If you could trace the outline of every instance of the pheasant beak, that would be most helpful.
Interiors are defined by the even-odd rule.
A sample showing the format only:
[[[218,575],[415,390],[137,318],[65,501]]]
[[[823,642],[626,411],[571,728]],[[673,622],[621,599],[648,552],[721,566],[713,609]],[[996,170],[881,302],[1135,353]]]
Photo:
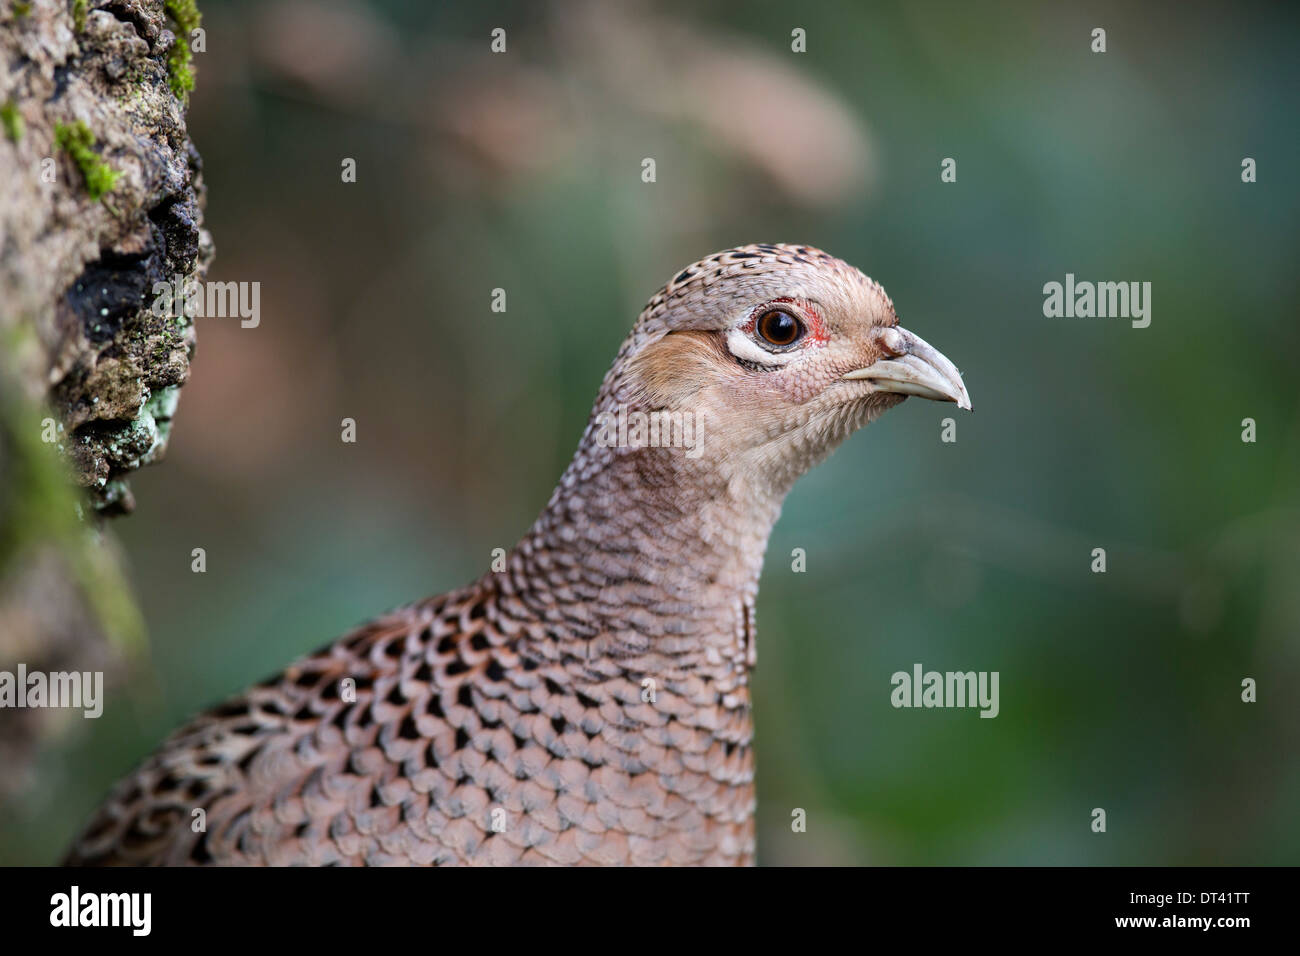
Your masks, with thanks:
[[[961,409],[972,410],[971,402],[959,372],[949,359],[918,336],[900,327],[875,328],[873,334],[883,356],[869,366],[851,371],[842,377],[846,380],[866,380],[875,385],[878,391],[912,395],[938,401],[954,402]]]

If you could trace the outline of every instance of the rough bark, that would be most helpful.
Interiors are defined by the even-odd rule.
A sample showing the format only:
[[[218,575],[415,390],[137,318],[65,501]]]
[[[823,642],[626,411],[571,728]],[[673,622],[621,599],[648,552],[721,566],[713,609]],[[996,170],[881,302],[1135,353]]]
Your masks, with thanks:
[[[100,669],[135,629],[133,608],[110,544],[93,526],[98,516],[128,512],[134,504],[125,477],[164,454],[179,389],[188,376],[194,338],[191,318],[154,315],[154,283],[202,280],[213,247],[201,224],[203,192],[198,155],[185,127],[187,67],[175,33],[193,26],[193,4],[184,0],[1,0],[0,5],[0,365],[0,670],[22,661],[30,669]],[[57,718],[0,711],[0,763],[16,770],[34,733]]]

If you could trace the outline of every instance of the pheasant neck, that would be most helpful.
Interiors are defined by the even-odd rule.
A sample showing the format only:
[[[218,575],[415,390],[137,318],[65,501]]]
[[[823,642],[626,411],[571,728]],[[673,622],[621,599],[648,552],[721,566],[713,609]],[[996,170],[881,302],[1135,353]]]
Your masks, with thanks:
[[[606,673],[645,674],[705,671],[716,678],[743,673],[754,661],[753,605],[767,541],[780,509],[780,497],[752,486],[744,477],[725,476],[713,461],[687,458],[680,449],[646,448],[634,449],[600,448],[584,443],[536,523],[507,559],[506,573],[493,576],[503,601],[517,601],[546,625],[547,656],[560,656]]]

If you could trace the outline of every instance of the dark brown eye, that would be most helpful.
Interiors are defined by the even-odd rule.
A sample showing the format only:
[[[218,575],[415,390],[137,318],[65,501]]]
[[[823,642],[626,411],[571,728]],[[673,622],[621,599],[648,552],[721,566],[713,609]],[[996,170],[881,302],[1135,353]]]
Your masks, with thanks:
[[[762,339],[772,345],[780,347],[791,345],[799,339],[803,332],[802,326],[796,318],[786,311],[774,309],[761,314],[755,327]]]

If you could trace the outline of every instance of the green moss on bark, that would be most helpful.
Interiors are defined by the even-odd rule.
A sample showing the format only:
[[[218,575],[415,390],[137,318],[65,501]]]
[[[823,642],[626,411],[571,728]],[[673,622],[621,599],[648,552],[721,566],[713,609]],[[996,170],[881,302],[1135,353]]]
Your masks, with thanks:
[[[95,136],[81,120],[70,125],[56,124],[55,131],[56,145],[68,153],[81,171],[88,193],[92,199],[98,200],[113,189],[121,174],[106,164],[92,148],[95,142]]]
[[[165,0],[165,10],[176,26],[176,39],[168,54],[169,83],[174,93],[184,101],[195,85],[191,45],[192,32],[200,27],[201,19],[196,0]]]
[[[6,136],[11,142],[18,143],[23,137],[25,129],[24,121],[13,100],[11,99],[0,105],[0,122],[3,126]]]

